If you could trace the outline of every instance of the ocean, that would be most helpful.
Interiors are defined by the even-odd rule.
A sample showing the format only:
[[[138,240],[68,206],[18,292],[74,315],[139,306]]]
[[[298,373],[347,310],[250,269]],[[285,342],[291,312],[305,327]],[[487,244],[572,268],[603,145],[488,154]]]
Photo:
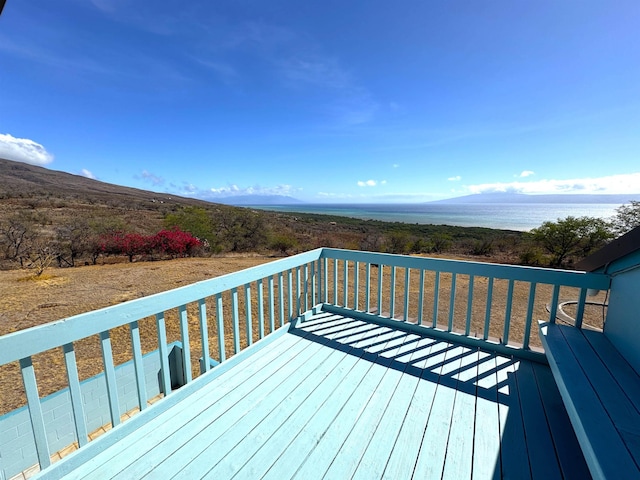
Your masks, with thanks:
[[[541,203],[517,204],[428,204],[306,204],[284,205],[252,205],[253,208],[275,211],[334,215],[361,219],[418,224],[437,224],[470,227],[483,227],[509,230],[528,231],[539,226],[546,221],[554,221],[571,216],[577,217],[586,216],[607,219],[613,216],[620,204],[545,204]]]

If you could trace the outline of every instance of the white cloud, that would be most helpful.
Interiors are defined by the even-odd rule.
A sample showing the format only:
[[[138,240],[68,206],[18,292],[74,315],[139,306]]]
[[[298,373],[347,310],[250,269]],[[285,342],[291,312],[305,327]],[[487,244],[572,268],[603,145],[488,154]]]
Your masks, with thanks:
[[[96,179],[95,175],[90,171],[87,169],[82,169],[80,173],[80,175],[90,179]]]
[[[4,158],[33,165],[43,166],[52,162],[55,157],[47,151],[44,146],[29,139],[23,138],[16,138],[9,134],[0,134],[0,158]]]
[[[376,186],[378,182],[374,180],[370,179],[371,180],[363,181],[358,181],[357,184],[360,187],[374,187]]]
[[[472,185],[466,187],[470,193],[492,193],[499,192],[533,194],[635,194],[640,193],[640,172],[627,174],[607,176],[595,178],[584,178],[560,180],[553,179],[525,182],[527,181],[501,182]]]
[[[164,184],[165,182],[164,178],[147,171],[148,170],[143,170],[141,174],[140,178],[147,182],[152,184],[154,186],[160,186]]]
[[[400,165],[396,163],[397,164],[393,164],[392,167],[394,168],[398,168]]]
[[[535,174],[535,172],[534,171],[526,170],[524,171],[522,171],[518,176],[518,177],[523,178],[531,176]]]
[[[451,181],[460,181],[462,177],[458,175],[458,176],[450,177],[446,180]]]
[[[213,187],[206,190],[199,190],[196,192],[190,192],[190,196],[194,194],[200,198],[215,198],[239,196],[250,195],[255,195],[268,196],[272,195],[291,196],[303,189],[299,188],[296,188],[290,185],[284,184],[268,187],[257,185],[246,187],[240,187],[235,184],[230,184],[226,186],[217,188]]]

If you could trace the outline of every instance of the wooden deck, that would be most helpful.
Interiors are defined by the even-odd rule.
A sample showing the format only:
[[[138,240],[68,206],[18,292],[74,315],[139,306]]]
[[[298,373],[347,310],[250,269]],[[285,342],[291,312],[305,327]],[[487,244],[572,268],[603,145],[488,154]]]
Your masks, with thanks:
[[[97,440],[41,473],[44,478],[121,478],[304,479],[387,478],[391,479],[590,478],[588,471],[549,367],[457,345],[321,311],[305,322],[272,334]]]

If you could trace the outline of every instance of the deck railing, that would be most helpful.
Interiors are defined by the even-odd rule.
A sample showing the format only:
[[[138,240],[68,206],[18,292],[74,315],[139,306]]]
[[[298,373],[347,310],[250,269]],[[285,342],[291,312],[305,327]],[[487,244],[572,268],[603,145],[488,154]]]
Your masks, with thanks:
[[[321,299],[323,303],[365,314],[363,318],[380,317],[395,326],[399,321],[412,326],[430,329],[430,333],[448,338],[452,336],[459,342],[540,360],[541,356],[532,350],[531,328],[533,320],[546,319],[554,323],[561,298],[576,300],[575,326],[581,328],[584,315],[588,290],[608,290],[610,282],[607,275],[582,272],[518,266],[329,249],[323,249],[321,257],[323,278]],[[536,336],[534,346],[541,346]]]
[[[0,366],[19,361],[40,468],[50,465],[50,449],[42,411],[33,358],[49,351],[62,351],[73,412],[76,438],[81,448],[89,441],[79,378],[75,346],[89,337],[99,337],[112,426],[119,425],[122,414],[118,399],[111,331],[124,328],[129,330],[131,356],[134,363],[139,409],[145,409],[148,399],[143,375],[140,322],[154,318],[161,367],[159,379],[163,393],[172,391],[168,358],[166,320],[172,314],[179,325],[184,379],[187,383],[210,368],[209,357],[224,362],[229,353],[235,353],[319,304],[326,310],[422,332],[476,346],[541,359],[543,355],[532,350],[531,327],[533,321],[548,315],[553,322],[560,297],[577,298],[576,327],[581,325],[587,289],[608,290],[609,278],[605,275],[588,273],[330,249],[319,249],[231,274],[0,337]],[[551,315],[543,309],[550,303]],[[199,357],[203,359],[198,370],[196,363]]]

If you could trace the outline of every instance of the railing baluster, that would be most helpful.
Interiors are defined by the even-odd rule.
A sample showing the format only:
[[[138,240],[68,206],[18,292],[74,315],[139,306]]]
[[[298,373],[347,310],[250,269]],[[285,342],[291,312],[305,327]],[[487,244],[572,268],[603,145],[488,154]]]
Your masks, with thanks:
[[[156,323],[158,335],[158,346],[160,358],[161,370],[161,381],[162,391],[166,397],[171,392],[170,370],[168,360],[168,352],[166,330],[165,320],[163,312],[156,314]]]
[[[293,304],[294,306],[293,299],[293,275],[291,270],[289,270],[288,273],[288,285],[289,307],[289,320],[290,322],[293,317]]]
[[[523,341],[523,349],[529,349],[530,332],[532,324],[534,304],[535,300],[536,288],[537,283],[530,283],[529,297],[526,317],[525,324],[525,329]]]
[[[202,365],[201,374],[210,370],[209,336],[208,332],[206,304],[206,300],[201,298],[198,302],[199,312],[199,320],[201,341],[202,357]]]
[[[434,329],[437,325],[438,314],[439,298],[440,275],[440,271],[436,271],[434,281],[434,292],[433,309],[433,313],[432,326]]]
[[[218,293],[216,296],[216,310],[218,342],[219,353],[220,363],[224,362],[226,359],[225,334],[224,326],[224,322],[223,303],[222,294]]]
[[[371,265],[368,261],[366,264],[365,283],[365,310],[366,312],[370,312],[370,292],[371,284],[370,286],[371,274]]]
[[[302,304],[301,299],[302,292],[301,289],[301,268],[299,265],[296,269],[296,306],[295,317],[299,316],[301,313]]]
[[[587,290],[586,288],[582,288],[580,291],[575,322],[575,328],[582,328],[585,305]]]
[[[115,427],[121,423],[116,378],[109,331],[104,331],[99,334],[101,345],[102,355],[104,366],[107,390],[112,426]]]
[[[474,286],[474,279],[475,279],[474,275],[469,275],[469,283],[467,305],[467,310],[465,330],[465,335],[468,336],[470,335],[471,322],[472,316],[473,294]]]
[[[456,291],[456,281],[457,275],[452,272],[450,297],[449,312],[448,326],[447,330],[450,332],[453,330],[454,316],[455,301]]]
[[[236,287],[231,290],[232,312],[233,338],[234,342],[234,354],[237,354],[240,350],[240,342],[239,321],[238,298],[238,291]]]
[[[317,280],[316,273],[317,269],[319,272],[319,262],[316,266],[316,262],[312,262],[311,265],[311,305],[314,306],[318,304],[317,291],[316,282]]]
[[[264,300],[263,283],[263,279],[258,279],[257,283],[258,299],[258,307],[259,329],[259,337],[260,339],[264,338],[265,333],[264,326]]]
[[[246,327],[247,345],[253,345],[253,324],[252,319],[251,292],[251,288],[249,283],[244,285],[245,299],[245,313]]]
[[[348,309],[348,284],[349,286],[348,277],[348,260],[344,260],[343,265],[343,306]]]
[[[424,279],[425,273],[424,269],[420,269],[419,284],[418,312],[417,321],[418,325],[422,325],[423,316],[424,298]]]
[[[269,324],[270,328],[269,332],[272,333],[275,329],[275,308],[274,287],[274,283],[273,276],[268,276],[268,291],[269,313]]]
[[[508,285],[507,297],[506,301],[505,318],[504,329],[502,343],[504,344],[508,344],[509,338],[511,317],[512,313],[512,307],[514,284],[514,280],[510,278]]]
[[[304,308],[305,312],[309,310],[309,303],[308,299],[309,293],[309,268],[308,264],[305,264],[303,274],[304,274],[303,283]],[[299,311],[299,315],[303,312]]]
[[[396,275],[396,267],[391,265],[390,286],[390,307],[389,318],[394,318],[395,314],[395,309]]]
[[[186,304],[179,307],[180,329],[182,344],[182,351],[184,374],[186,383],[190,383],[192,380],[191,364],[190,343],[188,324],[188,317]]]
[[[138,401],[140,410],[144,410],[147,406],[147,395],[142,354],[140,335],[138,321],[129,323],[132,346],[134,366],[137,388]]]
[[[487,295],[485,315],[485,321],[483,335],[483,339],[487,340],[489,336],[490,322],[492,304],[494,277],[488,277]]]
[[[31,357],[27,357],[19,360],[27,401],[29,414],[33,431],[37,454],[41,470],[51,465],[50,454],[46,433],[42,409],[38,392],[36,379]]]
[[[80,448],[88,443],[88,432],[84,415],[84,410],[75,354],[73,343],[68,343],[63,346],[70,395],[76,434]],[[146,407],[146,399],[145,404]]]
[[[284,293],[284,289],[283,274],[284,273],[280,272],[278,277],[279,299],[280,323],[280,327],[284,326],[285,322],[285,314]]]
[[[556,284],[553,289],[552,300],[550,307],[550,316],[549,320],[552,324],[556,322],[556,318],[559,299],[560,285]]]
[[[404,311],[403,318],[405,322],[408,321],[409,303],[410,278],[410,268],[406,266],[405,271],[405,284],[404,307]]]
[[[354,303],[353,308],[354,310],[358,310],[359,304],[359,267],[360,263],[357,261],[355,262],[354,263]]]
[[[338,306],[338,281],[339,283],[338,276],[338,261],[337,259],[333,259],[333,276],[334,286],[333,290],[334,298],[334,304]]]
[[[323,265],[323,287],[322,296],[324,303],[328,303],[328,263],[329,259],[328,258],[324,258],[322,259]]]
[[[378,266],[378,288],[377,309],[377,313],[380,317],[382,314],[382,309],[383,287],[383,279],[384,267],[381,263]]]

